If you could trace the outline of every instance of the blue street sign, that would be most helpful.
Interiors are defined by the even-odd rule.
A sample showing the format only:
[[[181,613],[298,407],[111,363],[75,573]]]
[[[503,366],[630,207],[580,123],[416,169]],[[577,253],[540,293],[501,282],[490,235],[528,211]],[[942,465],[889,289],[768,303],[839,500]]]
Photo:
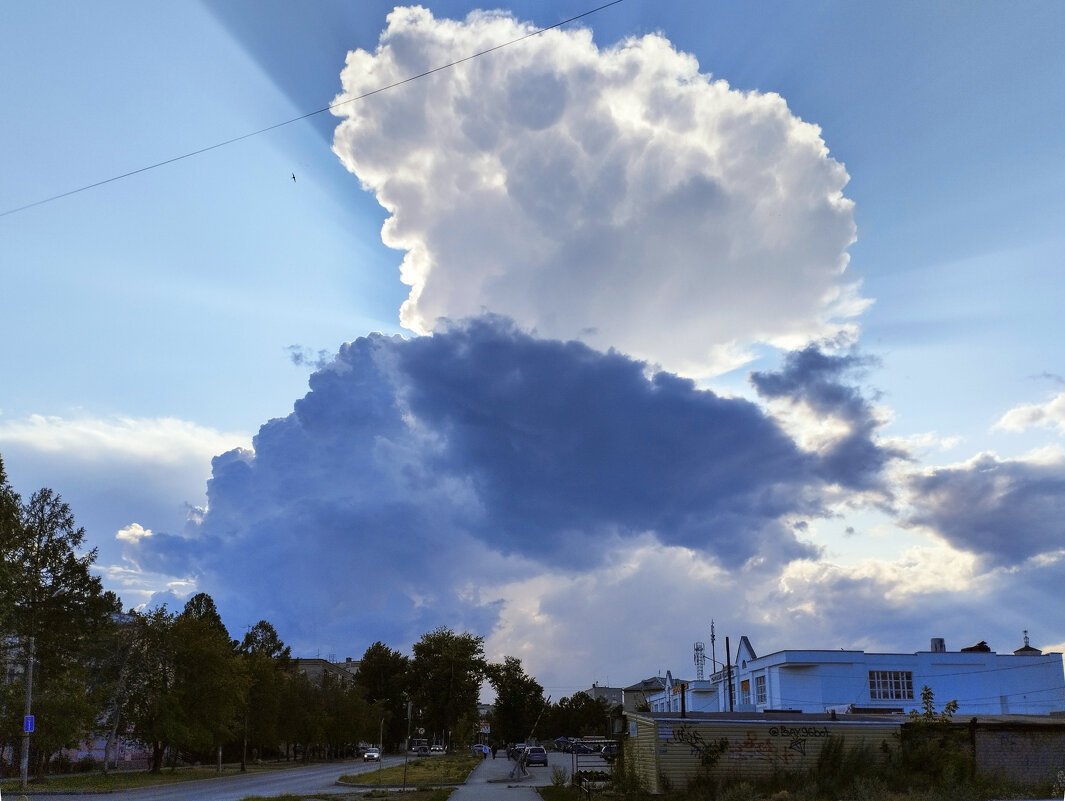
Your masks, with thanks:
[[[24,733],[30,733],[34,732],[35,719],[33,715],[28,715],[24,717]]]

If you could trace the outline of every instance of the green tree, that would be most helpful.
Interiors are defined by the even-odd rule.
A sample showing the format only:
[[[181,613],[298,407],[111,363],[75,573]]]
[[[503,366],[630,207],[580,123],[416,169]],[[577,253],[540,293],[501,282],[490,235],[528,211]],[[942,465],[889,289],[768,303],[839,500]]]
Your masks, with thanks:
[[[611,713],[608,702],[602,698],[594,699],[585,692],[577,692],[571,697],[563,697],[551,711],[550,731],[559,736],[576,736],[609,735]]]
[[[174,640],[175,674],[174,690],[179,700],[181,712],[180,746],[191,751],[209,754],[237,736],[242,730],[248,682],[245,665],[209,596],[201,593],[189,600],[183,611],[174,621],[172,632]]]
[[[378,640],[363,653],[355,680],[366,700],[373,708],[372,714],[376,714],[378,728],[368,740],[375,742],[379,737],[393,748],[404,739],[406,732],[406,701],[404,693],[410,660],[400,652],[389,648]]]
[[[486,675],[487,666],[483,653],[483,638],[466,633],[457,634],[448,628],[442,627],[424,635],[413,647],[413,657],[410,662],[408,685],[411,701],[419,712],[422,725],[433,732],[457,731],[460,718],[476,720],[480,686]]]
[[[533,727],[544,708],[543,687],[533,678],[526,674],[519,658],[505,656],[502,665],[490,665],[487,671],[488,677],[496,692],[496,698],[492,710],[492,731],[494,737],[505,742],[522,742],[532,733]]]
[[[85,538],[85,529],[76,526],[71,508],[52,489],[40,489],[24,502],[8,486],[0,465],[0,521],[4,526],[0,534],[0,560],[5,581],[5,603],[0,611],[15,648],[7,657],[24,669],[15,681],[24,700],[27,680],[32,679],[32,712],[37,719],[37,730],[30,741],[36,751],[28,760],[40,774],[49,756],[62,747],[74,745],[92,727],[102,710],[100,694],[94,691],[93,672],[101,657],[97,646],[113,624],[112,617],[121,607],[115,594],[104,592],[99,578],[90,573],[97,551],[79,553]],[[22,716],[15,693],[6,694],[5,729]]]
[[[282,742],[281,711],[289,676],[290,648],[282,642],[275,629],[269,622],[262,620],[249,629],[240,645],[240,651],[244,657],[249,684],[244,713],[244,729],[241,761],[243,770],[246,766],[247,748],[251,745],[253,756],[261,757]]]
[[[173,634],[174,616],[162,606],[144,613],[134,615],[134,629],[129,658],[128,682],[126,687],[124,707],[128,734],[152,748],[151,772],[156,773],[161,771],[166,748],[180,738],[180,700],[175,690],[175,644]]]

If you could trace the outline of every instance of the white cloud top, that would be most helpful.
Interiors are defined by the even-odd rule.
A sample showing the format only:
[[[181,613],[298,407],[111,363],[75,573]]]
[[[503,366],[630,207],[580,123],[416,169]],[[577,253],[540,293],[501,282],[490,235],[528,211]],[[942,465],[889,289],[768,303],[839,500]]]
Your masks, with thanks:
[[[789,347],[841,332],[867,304],[842,276],[855,233],[852,203],[841,194],[849,176],[830,156],[818,127],[795,118],[780,95],[737,91],[699,71],[697,61],[657,34],[629,39],[610,49],[597,49],[588,30],[552,31],[343,107],[333,149],[391,214],[381,233],[386,244],[405,252],[400,276],[412,289],[401,311],[401,323],[419,334],[437,330],[440,318],[460,318],[490,310],[546,337],[580,338],[597,349],[611,347],[689,375],[704,375],[736,366],[749,343],[764,342]],[[525,35],[534,29],[500,12],[475,12],[462,21],[440,20],[421,7],[391,12],[377,51],[349,53],[339,102]]]

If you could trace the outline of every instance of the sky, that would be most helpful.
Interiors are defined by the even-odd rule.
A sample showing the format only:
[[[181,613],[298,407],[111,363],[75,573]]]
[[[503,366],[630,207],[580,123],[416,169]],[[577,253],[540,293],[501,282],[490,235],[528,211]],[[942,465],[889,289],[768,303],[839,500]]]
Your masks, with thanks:
[[[192,592],[209,592],[234,638],[265,618],[298,656],[358,657],[376,640],[402,650],[439,625],[483,636],[488,657],[517,656],[555,699],[598,683],[621,687],[658,674],[692,677],[694,642],[723,660],[725,639],[747,635],[758,654],[796,647],[914,653],[941,636],[951,651],[984,640],[1002,654],[1022,646],[1065,649],[1065,367],[1060,356],[1065,195],[1063,7],[1057,3],[844,3],[622,2],[535,36],[527,35],[595,8],[566,1],[400,6],[378,2],[235,0],[149,6],[124,0],[88,4],[47,0],[0,8],[0,216],[1,456],[11,484],[24,495],[51,486],[71,505],[105,583],[128,607],[181,606]]]

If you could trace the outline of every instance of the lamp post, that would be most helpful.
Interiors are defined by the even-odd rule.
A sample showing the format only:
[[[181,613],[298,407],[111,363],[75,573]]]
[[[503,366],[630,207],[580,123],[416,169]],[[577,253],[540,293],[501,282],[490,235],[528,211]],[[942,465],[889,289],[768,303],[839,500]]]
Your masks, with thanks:
[[[384,717],[382,717],[380,722],[378,756],[378,784],[380,787],[380,772],[382,768],[383,754],[383,733]]]

